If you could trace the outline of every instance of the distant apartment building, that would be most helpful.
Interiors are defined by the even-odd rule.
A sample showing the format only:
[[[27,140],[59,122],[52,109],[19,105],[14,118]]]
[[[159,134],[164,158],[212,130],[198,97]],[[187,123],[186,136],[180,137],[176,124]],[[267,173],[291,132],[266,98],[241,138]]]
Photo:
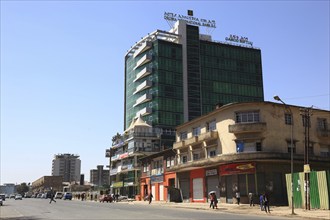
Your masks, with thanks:
[[[52,176],[63,176],[63,181],[66,182],[75,182],[79,183],[80,181],[81,167],[81,160],[80,160],[78,155],[70,154],[59,154],[55,155],[53,160],[52,163]]]
[[[108,185],[109,183],[109,170],[105,170],[103,169],[103,165],[99,165],[98,164],[97,169],[94,169],[90,170],[90,183],[99,186]]]
[[[7,184],[0,185],[0,193],[5,194],[12,194],[16,192],[16,188],[15,184],[11,183],[5,183]]]

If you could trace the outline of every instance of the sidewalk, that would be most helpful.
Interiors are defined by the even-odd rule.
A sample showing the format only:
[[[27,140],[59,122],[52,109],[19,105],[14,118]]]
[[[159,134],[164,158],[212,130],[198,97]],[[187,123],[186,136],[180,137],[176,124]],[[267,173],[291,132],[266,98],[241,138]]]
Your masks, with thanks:
[[[267,215],[287,217],[292,217],[296,219],[305,219],[326,220],[330,220],[330,210],[322,210],[316,209],[306,210],[299,208],[294,208],[295,215],[291,215],[291,208],[287,206],[270,206],[271,213],[266,213],[263,211],[261,211],[259,205],[256,205],[251,207],[247,204],[239,204],[241,205],[234,204],[218,203],[218,209],[210,209],[208,203],[175,203],[171,202],[171,203],[160,201],[152,201],[151,205],[166,206],[176,208],[183,208],[204,210],[224,212],[228,212],[238,214],[259,215],[257,216],[263,215]],[[144,201],[134,201],[129,203],[131,203],[148,205],[148,202]]]

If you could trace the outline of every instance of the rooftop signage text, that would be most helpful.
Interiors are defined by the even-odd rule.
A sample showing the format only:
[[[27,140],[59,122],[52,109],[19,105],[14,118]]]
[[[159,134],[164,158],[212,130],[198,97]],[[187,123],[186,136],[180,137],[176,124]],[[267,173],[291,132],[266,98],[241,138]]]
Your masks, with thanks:
[[[195,25],[199,26],[203,26],[212,28],[216,28],[216,24],[215,20],[207,20],[209,19],[198,18],[191,16],[182,15],[169,12],[165,12],[164,15],[164,19],[170,21],[174,21],[183,20],[187,22],[187,24]]]
[[[248,44],[252,46],[253,44],[253,42],[249,41],[247,37],[245,37],[234,35],[231,34],[230,36],[225,38],[226,41],[229,41],[241,43]]]

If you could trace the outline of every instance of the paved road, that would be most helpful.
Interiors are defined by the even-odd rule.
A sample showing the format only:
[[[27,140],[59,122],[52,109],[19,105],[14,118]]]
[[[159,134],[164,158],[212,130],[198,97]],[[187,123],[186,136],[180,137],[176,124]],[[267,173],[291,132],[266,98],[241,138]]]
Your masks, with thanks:
[[[287,218],[280,218],[277,216],[246,216],[222,212],[218,210],[216,212],[213,210],[197,210],[159,206],[151,204],[152,205],[145,205],[127,202],[111,203],[106,203],[74,201],[57,200],[57,203],[49,204],[49,199],[34,199],[15,200],[6,199],[4,206],[0,207],[0,219],[9,220],[29,220],[52,219],[84,219],[88,220],[111,219],[174,219],[172,220],[181,219],[187,219],[191,220],[198,219],[229,219],[245,219],[249,220],[268,219],[289,219]]]

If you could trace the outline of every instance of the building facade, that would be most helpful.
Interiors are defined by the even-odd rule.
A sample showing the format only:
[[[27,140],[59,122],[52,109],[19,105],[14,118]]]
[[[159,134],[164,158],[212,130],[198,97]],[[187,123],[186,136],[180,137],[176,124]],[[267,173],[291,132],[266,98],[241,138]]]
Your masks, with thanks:
[[[35,193],[45,193],[51,190],[61,192],[63,191],[63,176],[44,176],[32,182],[32,192]]]
[[[140,194],[140,199],[146,198],[151,192],[154,200],[159,201],[169,201],[179,202],[179,196],[174,192],[178,192],[177,190],[175,191],[175,172],[167,172],[167,169],[174,165],[175,157],[176,153],[172,149],[169,149],[147,156],[140,158],[141,163]]]
[[[153,129],[152,133],[158,133],[157,139],[151,139],[160,147],[153,149],[154,153],[168,149],[172,149],[175,138],[175,126],[199,117],[213,110],[216,104],[223,103],[250,101],[264,101],[261,56],[261,49],[250,46],[235,45],[223,42],[213,41],[211,35],[200,34],[200,27],[188,24],[185,20],[180,20],[168,31],[157,30],[144,37],[131,47],[125,56],[124,125],[125,134],[136,119],[140,118]],[[122,160],[123,155],[133,155],[132,150],[140,145],[140,137],[135,133],[133,138],[122,141],[112,147],[116,156],[112,156],[110,160],[110,178],[113,182],[113,175],[116,182],[111,185],[122,193],[135,194],[140,194],[140,187],[139,182],[128,184],[135,184],[124,191],[119,189],[125,188],[123,178],[130,179],[133,175],[136,182],[136,177],[140,175],[140,167],[134,167],[137,171],[127,172],[127,174],[118,174],[119,165],[128,159]],[[131,156],[134,166],[139,166],[138,157]],[[149,142],[150,136],[142,140]]]
[[[105,170],[103,169],[103,165],[99,165],[98,164],[97,169],[94,169],[90,170],[90,183],[99,186],[108,185],[109,183],[109,170]]]
[[[2,185],[0,185],[0,193],[3,194],[8,194],[8,195],[16,193],[16,185],[12,183],[6,183]]]
[[[129,50],[125,57],[125,113],[124,128],[126,129],[134,118],[141,115],[146,122],[156,128],[167,129],[172,129],[176,126],[205,114],[213,110],[215,105],[219,103],[225,104],[231,102],[264,101],[261,56],[261,49],[252,47],[233,45],[223,42],[213,41],[210,35],[201,34],[198,26],[189,25],[185,21],[179,20],[170,31],[163,31],[157,30],[144,37]]]
[[[132,122],[128,129],[124,132],[120,140],[110,148],[110,171],[111,191],[116,194],[126,195],[130,198],[140,194],[140,180],[141,174],[140,170],[141,164],[139,159],[144,156],[159,152],[161,148],[161,143],[160,138],[162,130],[153,128],[139,117],[132,121]]]
[[[329,169],[328,165],[330,153],[330,144],[329,140],[330,134],[329,126],[330,116],[329,111],[314,109],[309,124],[307,133],[303,115],[301,115],[301,109],[307,109],[299,106],[289,106],[292,112],[288,112],[285,105],[269,102],[247,102],[245,103],[236,103],[225,105],[204,116],[198,118],[177,127],[176,141],[173,147],[176,152],[176,158],[175,165],[170,167],[167,171],[176,173],[176,187],[181,189],[183,200],[190,202],[206,202],[210,191],[215,191],[222,202],[235,203],[235,193],[240,191],[242,203],[248,203],[248,193],[252,192],[255,196],[265,192],[270,195],[272,204],[287,204],[285,181],[285,174],[290,172],[291,150],[293,146],[294,158],[294,172],[301,172],[304,168],[304,159],[307,155],[311,170],[324,170]],[[293,126],[292,145],[291,144],[291,124]]]
[[[56,154],[58,155],[54,155],[54,158],[52,162],[52,176],[63,176],[63,181],[71,183],[72,182],[80,182],[81,166],[81,162],[78,155],[70,154]]]

